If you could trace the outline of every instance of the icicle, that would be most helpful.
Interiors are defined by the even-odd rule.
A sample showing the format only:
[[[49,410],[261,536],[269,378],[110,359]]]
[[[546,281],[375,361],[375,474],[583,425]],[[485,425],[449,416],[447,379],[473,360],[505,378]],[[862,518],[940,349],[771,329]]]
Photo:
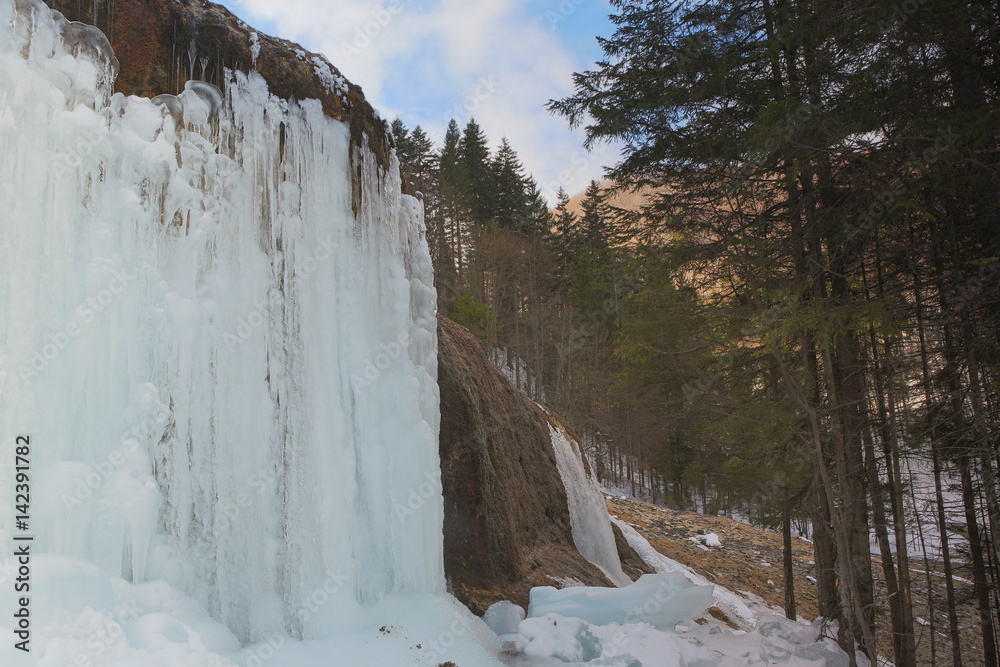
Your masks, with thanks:
[[[256,69],[257,62],[261,49],[258,32],[252,32],[250,38],[250,49],[252,61],[252,68]]]

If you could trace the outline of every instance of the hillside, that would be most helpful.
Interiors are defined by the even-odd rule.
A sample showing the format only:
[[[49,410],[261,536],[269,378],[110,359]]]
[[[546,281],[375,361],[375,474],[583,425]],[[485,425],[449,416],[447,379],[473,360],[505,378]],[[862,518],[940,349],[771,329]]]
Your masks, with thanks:
[[[608,506],[610,514],[631,525],[660,553],[690,568],[703,577],[744,597],[748,602],[772,606],[775,613],[782,613],[784,594],[782,567],[782,539],[779,533],[758,528],[729,518],[670,509],[637,500],[608,496]],[[917,626],[917,656],[919,665],[950,665],[951,650],[946,627],[944,578],[932,562],[934,601],[937,616],[936,641],[933,650],[927,610],[927,576],[921,561],[914,560],[912,570],[914,615],[924,621]],[[812,544],[802,539],[793,539],[793,565],[797,610],[800,618],[812,621],[818,614]],[[983,664],[982,646],[970,572],[964,570],[955,581],[961,603],[959,611],[963,657],[971,664]],[[887,634],[888,624],[880,624],[879,651],[881,655],[891,655],[891,637]],[[722,547],[704,547],[694,539],[698,534],[718,534]],[[884,588],[878,562],[872,560],[880,591]],[[888,617],[888,610],[883,599],[879,601],[879,617]],[[715,616],[735,627],[740,620]]]

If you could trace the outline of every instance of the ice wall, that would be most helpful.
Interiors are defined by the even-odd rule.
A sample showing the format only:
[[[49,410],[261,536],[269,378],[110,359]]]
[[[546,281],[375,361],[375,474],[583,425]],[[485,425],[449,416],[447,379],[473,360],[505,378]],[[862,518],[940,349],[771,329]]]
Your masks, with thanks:
[[[365,148],[351,150],[348,126],[325,115],[316,101],[290,103],[271,96],[259,75],[230,74],[226,91],[194,82],[180,95],[149,100],[110,94],[117,64],[100,31],[68,22],[36,0],[0,0],[0,554],[10,555],[12,526],[14,436],[31,435],[34,550],[95,563],[104,574],[136,582],[161,578],[194,597],[246,642],[278,629],[294,636],[317,636],[329,628],[351,629],[358,606],[395,592],[444,591],[436,370],[435,294],[419,202],[401,195],[396,163],[383,171]],[[325,590],[322,608],[303,613],[304,601]]]
[[[595,482],[587,473],[580,453],[575,449],[561,429],[550,423],[549,427],[552,445],[558,469],[566,491],[574,541],[578,551],[589,561],[597,566],[618,586],[627,586],[633,582],[622,570],[608,513],[603,495]]]

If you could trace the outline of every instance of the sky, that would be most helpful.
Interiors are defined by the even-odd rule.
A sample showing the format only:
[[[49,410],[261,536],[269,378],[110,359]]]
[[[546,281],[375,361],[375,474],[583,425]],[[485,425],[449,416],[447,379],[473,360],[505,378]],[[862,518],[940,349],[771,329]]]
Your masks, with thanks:
[[[604,166],[617,162],[617,146],[601,145],[588,152],[583,149],[584,131],[570,129],[564,118],[550,115],[545,102],[572,94],[572,73],[589,69],[603,55],[595,37],[613,34],[608,0],[281,0],[222,0],[224,4],[255,29],[300,43],[310,51],[322,53],[351,81],[361,86],[372,105],[389,121],[399,116],[410,129],[420,124],[439,144],[451,117],[464,126],[471,116],[482,126],[494,150],[505,136],[552,204],[558,187],[564,187],[571,195],[583,190],[591,179],[601,179]]]

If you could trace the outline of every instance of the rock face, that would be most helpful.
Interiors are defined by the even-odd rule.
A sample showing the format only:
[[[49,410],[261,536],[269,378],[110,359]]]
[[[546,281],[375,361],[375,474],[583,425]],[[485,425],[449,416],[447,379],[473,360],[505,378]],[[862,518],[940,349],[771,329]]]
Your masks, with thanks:
[[[354,144],[361,145],[366,142],[383,167],[388,165],[390,142],[385,125],[365,99],[360,87],[346,81],[323,55],[309,52],[297,44],[257,32],[221,5],[197,0],[95,0],[81,3],[74,0],[45,0],[46,4],[62,13],[67,19],[97,26],[108,36],[121,67],[115,86],[117,92],[145,97],[183,92],[187,80],[204,80],[225,90],[224,69],[246,72],[254,69],[263,76],[271,93],[284,99],[319,99],[327,115],[349,123]]]
[[[582,557],[574,546],[566,495],[552,449],[546,413],[520,392],[487,357],[483,346],[469,331],[445,318],[439,317],[439,379],[442,415],[440,449],[445,507],[445,570],[455,596],[479,614],[499,599],[508,599],[525,607],[531,586],[558,585],[571,579],[587,585],[612,585],[601,571]]]

